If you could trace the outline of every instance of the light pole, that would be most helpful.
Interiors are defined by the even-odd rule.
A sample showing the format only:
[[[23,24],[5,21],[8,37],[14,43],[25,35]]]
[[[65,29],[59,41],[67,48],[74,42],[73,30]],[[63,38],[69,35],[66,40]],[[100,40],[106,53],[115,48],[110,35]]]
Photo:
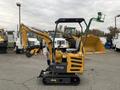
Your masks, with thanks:
[[[116,18],[119,17],[120,17],[120,15],[119,15],[115,16],[115,29],[116,27],[117,29],[116,21],[118,20]]]
[[[115,26],[114,33],[114,37],[117,35],[115,35],[117,28],[117,23],[116,25],[117,21],[117,17],[120,17],[120,15],[116,15],[115,18]]]
[[[19,10],[19,30],[20,32],[20,28],[21,18],[21,4],[22,3],[18,2],[15,4],[18,6]],[[19,34],[18,35],[19,37]]]

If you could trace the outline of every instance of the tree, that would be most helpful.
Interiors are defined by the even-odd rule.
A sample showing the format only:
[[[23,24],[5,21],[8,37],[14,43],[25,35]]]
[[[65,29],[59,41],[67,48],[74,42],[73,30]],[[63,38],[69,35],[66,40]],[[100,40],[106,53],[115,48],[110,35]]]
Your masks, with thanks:
[[[104,32],[98,29],[93,29],[91,30],[87,33],[92,34],[98,36],[104,36],[105,35]]]
[[[119,34],[120,30],[119,28],[114,28],[111,26],[109,27],[108,28],[110,32],[110,35],[111,33],[114,37],[118,32]]]
[[[118,28],[117,28],[110,26],[109,28],[108,26],[109,34],[110,34],[112,38],[116,36],[116,34],[120,33],[120,29]]]
[[[120,34],[120,29],[118,28],[116,28],[112,26],[110,26],[109,28],[108,26],[109,33],[106,33],[105,36],[107,37],[107,41],[109,41],[113,39],[119,32]]]

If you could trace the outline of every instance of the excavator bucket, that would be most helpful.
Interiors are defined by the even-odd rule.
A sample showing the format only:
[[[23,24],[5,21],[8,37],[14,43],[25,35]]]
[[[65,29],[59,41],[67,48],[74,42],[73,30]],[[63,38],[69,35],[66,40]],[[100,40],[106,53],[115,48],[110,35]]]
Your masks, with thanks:
[[[83,40],[84,42],[85,40],[84,45],[85,52],[88,54],[93,53],[105,53],[105,49],[103,44],[99,37],[98,37],[94,35],[90,34],[89,36],[88,34],[86,38],[84,35]]]

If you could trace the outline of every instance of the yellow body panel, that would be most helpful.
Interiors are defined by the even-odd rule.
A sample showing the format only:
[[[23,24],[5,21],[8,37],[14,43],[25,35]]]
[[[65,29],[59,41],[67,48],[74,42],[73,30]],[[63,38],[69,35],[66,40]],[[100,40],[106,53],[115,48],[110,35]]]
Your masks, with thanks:
[[[84,63],[84,55],[81,53],[72,54],[74,53],[68,53],[67,56],[67,72],[70,73],[78,73],[82,74],[83,73]]]

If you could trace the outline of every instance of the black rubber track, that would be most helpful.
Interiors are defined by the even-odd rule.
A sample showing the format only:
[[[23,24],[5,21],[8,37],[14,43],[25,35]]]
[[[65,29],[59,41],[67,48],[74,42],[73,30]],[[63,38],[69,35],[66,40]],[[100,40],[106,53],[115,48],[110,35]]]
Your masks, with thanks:
[[[51,76],[53,77],[50,76],[44,77],[42,81],[44,83],[42,84],[49,85],[79,85],[80,83],[80,78],[76,75],[77,76],[73,76],[69,77],[70,76],[67,77],[55,77]],[[65,83],[61,81],[60,81],[61,79],[62,78],[62,80],[67,78],[67,80],[68,78],[70,82],[65,82]],[[56,82],[50,80],[54,78],[55,79],[59,79],[60,78],[60,80],[59,81],[61,82]]]

